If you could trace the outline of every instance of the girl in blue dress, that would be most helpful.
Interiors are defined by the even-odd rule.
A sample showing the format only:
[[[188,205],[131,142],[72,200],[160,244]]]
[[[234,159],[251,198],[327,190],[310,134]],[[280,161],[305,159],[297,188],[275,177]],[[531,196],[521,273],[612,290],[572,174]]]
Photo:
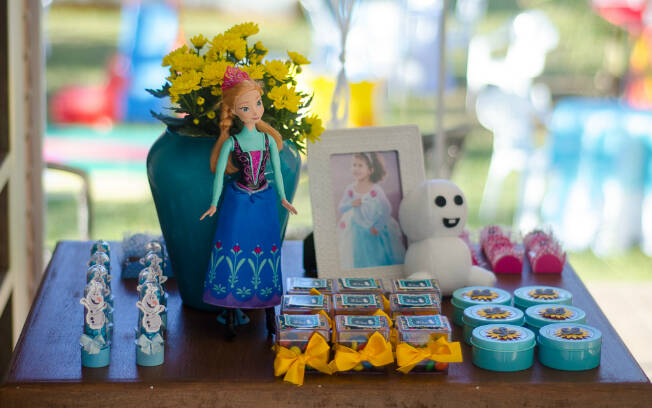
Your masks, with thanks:
[[[345,189],[338,208],[341,215],[338,224],[341,265],[344,270],[357,268],[386,266],[404,263],[405,249],[400,228],[397,221],[391,215],[392,210],[391,205],[379,183],[385,177],[386,172],[382,158],[377,152],[357,153],[353,156],[351,171],[355,181]]]
[[[279,304],[283,292],[280,257],[281,240],[277,206],[277,196],[283,207],[296,215],[296,209],[286,200],[280,166],[279,151],[282,147],[282,138],[278,132],[261,119],[264,111],[261,87],[244,72],[236,68],[228,67],[222,87],[223,93],[220,122],[220,133],[212,152],[210,166],[215,175],[211,205],[201,218],[213,216],[216,212],[219,199],[223,195],[208,269],[206,274],[203,302],[226,308],[227,338],[235,336],[234,320],[237,309],[266,309],[267,330],[271,333],[275,331],[274,306]],[[235,115],[244,125],[240,132],[231,137],[230,133]],[[272,167],[276,190],[265,179],[265,169],[269,163]],[[236,179],[224,186],[224,174],[238,173]]]

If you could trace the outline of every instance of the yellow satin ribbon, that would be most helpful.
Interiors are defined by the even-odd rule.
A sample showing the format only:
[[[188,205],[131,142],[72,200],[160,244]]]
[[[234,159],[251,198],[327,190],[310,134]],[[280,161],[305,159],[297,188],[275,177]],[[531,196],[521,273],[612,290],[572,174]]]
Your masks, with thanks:
[[[320,292],[315,288],[311,288],[309,294],[312,295],[318,295],[316,296],[322,295],[321,292]]]
[[[324,316],[327,321],[329,325],[329,327],[333,328],[333,324],[331,319],[327,312],[324,310],[319,310],[321,311],[317,314]]]
[[[305,370],[305,366],[307,365],[325,374],[333,374],[327,363],[330,349],[329,345],[323,337],[316,332],[310,339],[304,353],[298,353],[285,347],[279,346],[275,347],[277,353],[274,362],[274,373],[276,377],[285,374],[284,381],[286,381],[300,386],[303,385]]]
[[[389,315],[382,310],[378,309],[377,311],[372,314],[375,316],[384,316],[388,319],[389,327],[392,328],[393,326],[393,322]]]
[[[430,342],[426,347],[418,348],[405,343],[399,343],[396,348],[397,364],[399,366],[398,370],[406,374],[412,370],[419,362],[426,360],[430,360],[438,362],[454,363],[463,361],[460,343],[456,342],[449,343],[445,337],[441,337],[434,342]]]
[[[374,332],[371,336],[362,350],[357,351],[345,346],[339,344],[334,346],[335,352],[334,358],[329,365],[333,372],[340,371],[347,371],[352,369],[361,363],[366,361],[374,366],[379,367],[392,363],[394,360],[391,344],[378,332]]]
[[[383,304],[383,308],[386,314],[389,314],[390,312],[390,303],[388,299],[385,295],[381,295],[382,300]]]

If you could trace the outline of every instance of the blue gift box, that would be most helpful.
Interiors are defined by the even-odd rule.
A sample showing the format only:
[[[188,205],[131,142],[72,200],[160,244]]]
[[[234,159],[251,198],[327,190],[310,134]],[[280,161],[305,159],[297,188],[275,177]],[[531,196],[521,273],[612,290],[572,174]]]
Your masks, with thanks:
[[[572,305],[572,295],[569,291],[559,288],[548,286],[527,286],[519,288],[514,291],[514,306],[524,310],[531,306],[539,304],[559,304]]]
[[[538,353],[539,361],[544,365],[554,369],[571,371],[588,370],[599,366],[601,357],[602,333],[597,329],[586,325],[571,323],[557,323],[542,327],[537,338],[538,344]]]
[[[577,307],[560,304],[542,304],[529,307],[525,311],[525,327],[529,328],[538,334],[540,328],[547,325],[557,323],[576,323],[583,324],[586,320],[586,313]]]
[[[533,364],[534,350],[536,343],[534,333],[529,329],[519,326],[503,324],[490,324],[477,327],[473,330],[471,339],[473,364],[481,368],[493,371],[509,372],[528,369]]]
[[[524,313],[519,309],[511,306],[501,305],[477,305],[469,307],[464,310],[463,317],[464,328],[463,333],[464,342],[470,345],[472,331],[477,327],[484,325],[497,323],[521,326],[524,324]]]
[[[492,287],[478,286],[472,286],[458,289],[453,292],[451,302],[454,308],[453,322],[460,327],[464,325],[462,319],[464,310],[468,307],[478,305],[498,304],[507,305],[511,304],[512,298],[510,293],[501,289]]]

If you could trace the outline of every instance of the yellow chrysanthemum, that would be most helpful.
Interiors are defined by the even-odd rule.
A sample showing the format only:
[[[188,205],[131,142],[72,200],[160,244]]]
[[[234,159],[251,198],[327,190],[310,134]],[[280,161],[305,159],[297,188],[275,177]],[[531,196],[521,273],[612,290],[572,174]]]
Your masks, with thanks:
[[[191,37],[190,41],[195,48],[200,49],[207,43],[208,39],[206,38],[201,34]]]
[[[221,54],[227,51],[231,52],[238,60],[243,59],[246,55],[246,41],[239,36],[235,34],[227,32],[228,33],[216,35],[211,42],[212,46],[209,53],[214,60],[213,55]]]
[[[214,119],[216,115],[214,111],[211,111],[207,113],[207,117],[210,119]]]
[[[251,79],[262,79],[264,74],[264,68],[262,65],[254,64],[255,65],[244,66],[240,68],[247,73]]]
[[[201,97],[197,97],[196,101],[197,105],[201,106],[202,105],[205,103],[205,99],[204,98],[200,96]]]
[[[261,41],[259,41],[254,44],[254,49],[258,55],[262,58],[263,57],[268,53],[268,49],[265,47],[263,45]]]
[[[193,124],[198,125],[199,123],[199,119],[193,119]]]
[[[264,65],[267,72],[274,78],[280,81],[282,81],[285,79],[289,72],[287,65],[283,62],[279,60],[270,60],[272,61],[267,61]]]
[[[211,46],[207,54],[213,54],[216,56],[219,54],[226,52],[227,48],[227,43],[226,38],[224,34],[217,34],[210,42]]]
[[[182,95],[190,93],[192,91],[200,89],[201,74],[196,71],[190,71],[185,73],[184,73],[173,80],[169,91],[171,95]]]
[[[294,64],[299,65],[305,65],[310,64],[310,61],[305,57],[299,53],[295,52],[287,51],[287,54]]]
[[[310,129],[308,133],[304,134],[304,138],[308,140],[313,143],[321,139],[319,137],[323,132],[325,130],[322,124],[322,120],[314,114],[310,116],[303,119],[304,123],[310,125]]]
[[[171,57],[171,68],[177,72],[200,71],[204,63],[204,59],[200,56],[196,54],[178,54]]]
[[[296,113],[298,109],[300,102],[300,96],[296,92],[294,87],[279,86],[272,89],[268,94],[269,97],[273,102],[274,107],[278,110],[282,109],[286,109],[291,112]]]
[[[184,54],[188,52],[188,47],[185,45],[182,46],[172,51],[164,57],[162,61],[162,65],[163,67],[172,65],[172,59],[176,56],[182,54]]]
[[[224,61],[208,62],[204,67],[203,73],[202,86],[210,86],[221,85],[225,73],[228,66],[233,66],[233,65]]]
[[[233,34],[243,38],[245,38],[258,33],[259,29],[258,25],[252,22],[247,22],[245,23],[237,24],[226,31],[226,34]]]

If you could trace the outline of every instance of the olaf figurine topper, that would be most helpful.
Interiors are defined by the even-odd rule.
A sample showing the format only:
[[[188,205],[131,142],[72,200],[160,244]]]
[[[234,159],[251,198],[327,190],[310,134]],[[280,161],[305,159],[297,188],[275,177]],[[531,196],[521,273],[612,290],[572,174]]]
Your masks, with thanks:
[[[94,280],[90,282],[85,290],[85,296],[80,299],[80,303],[85,307],[83,332],[80,338],[81,352],[81,361],[83,366],[88,367],[103,367],[108,365],[110,360],[110,327],[105,312],[108,306],[104,299],[103,288],[100,278],[99,282]]]
[[[162,316],[167,310],[160,302],[160,291],[154,286],[147,285],[144,295],[136,304],[140,310],[139,317],[139,325],[137,330],[136,349],[136,361],[138,365],[145,366],[155,366],[164,363],[164,341],[163,336],[164,324]]]
[[[491,286],[497,281],[495,275],[486,269],[473,265],[470,252],[466,244],[459,237],[465,227],[467,215],[467,205],[465,196],[459,187],[448,180],[436,179],[423,182],[407,195],[400,204],[399,213],[400,226],[408,238],[409,244],[404,263],[405,274],[412,279],[422,279],[437,278],[443,295],[449,295],[458,288],[472,285]]]

